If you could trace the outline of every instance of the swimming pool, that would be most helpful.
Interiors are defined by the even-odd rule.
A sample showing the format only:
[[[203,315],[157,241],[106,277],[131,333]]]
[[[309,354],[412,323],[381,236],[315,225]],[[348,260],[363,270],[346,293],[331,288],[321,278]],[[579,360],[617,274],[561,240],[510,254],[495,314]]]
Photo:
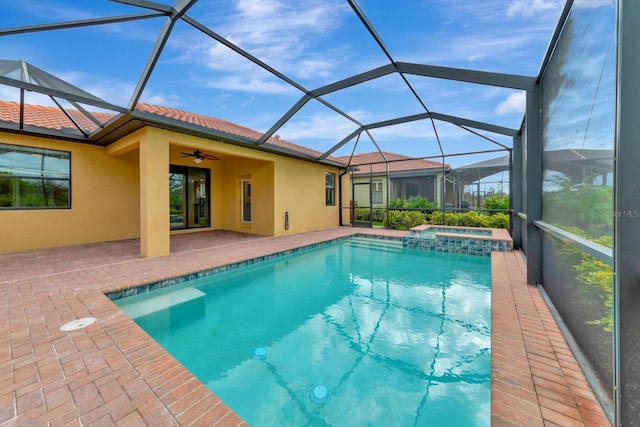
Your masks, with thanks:
[[[351,426],[490,425],[490,263],[487,258],[410,249],[378,240],[350,239],[115,301],[121,308],[253,427],[276,425]]]

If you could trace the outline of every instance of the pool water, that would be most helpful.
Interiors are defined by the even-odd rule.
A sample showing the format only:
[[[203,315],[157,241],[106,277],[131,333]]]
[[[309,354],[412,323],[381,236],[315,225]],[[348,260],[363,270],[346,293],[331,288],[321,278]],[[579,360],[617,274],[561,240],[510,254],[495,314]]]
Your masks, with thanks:
[[[115,301],[118,305],[179,361],[252,426],[488,426],[490,422],[490,261],[486,257],[416,250],[371,239],[353,239],[334,243]]]

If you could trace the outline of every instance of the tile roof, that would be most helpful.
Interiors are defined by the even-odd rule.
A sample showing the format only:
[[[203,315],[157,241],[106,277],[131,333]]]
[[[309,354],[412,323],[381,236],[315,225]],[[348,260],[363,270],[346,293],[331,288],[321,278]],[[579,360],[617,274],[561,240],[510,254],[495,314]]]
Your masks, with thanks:
[[[67,115],[59,107],[24,104],[24,125],[59,131],[68,130],[77,131],[77,127]],[[19,103],[14,102],[0,101],[0,122],[19,124],[20,112]],[[77,110],[67,110],[70,116],[74,118],[83,129],[88,132],[92,132],[98,128],[98,125],[86,117],[84,114]],[[92,112],[93,116],[102,123],[105,123],[115,115],[108,113]]]
[[[263,133],[220,119],[172,108],[140,103],[135,110],[145,113],[151,114],[181,122],[254,140],[258,140]],[[24,104],[24,125],[59,131],[71,131],[77,134],[77,127],[59,107]],[[292,152],[314,157],[319,157],[322,153],[306,147],[286,141],[276,135],[271,137],[265,142],[265,146],[270,146]],[[15,102],[0,101],[0,122],[19,124],[19,104]],[[93,132],[99,127],[78,110],[66,110],[75,119],[86,132]],[[115,116],[115,114],[90,112],[102,123],[106,123]],[[333,161],[340,162],[337,158],[328,158]]]
[[[135,109],[140,112],[174,120],[180,123],[190,124],[252,140],[258,140],[263,134],[257,131],[217,118],[168,107],[139,103]],[[71,131],[77,133],[77,128],[69,117],[59,107],[24,104],[24,125],[59,131]],[[425,159],[417,159],[394,153],[385,152],[386,158],[393,161],[389,163],[389,172],[395,172],[432,169],[442,169],[442,163]],[[277,136],[270,137],[264,145],[308,156],[317,157],[322,153],[306,147],[286,141]],[[351,160],[351,165],[360,165],[373,163],[373,173],[385,173],[386,169],[383,158],[379,152],[356,154]],[[0,101],[0,122],[19,124],[19,104],[15,102]],[[88,133],[98,130],[98,126],[81,112],[77,110],[67,110],[68,114]],[[106,123],[116,116],[112,113],[90,112],[99,122]],[[328,157],[331,161],[347,164],[350,156]],[[361,174],[370,173],[368,168],[359,172]],[[445,163],[445,168],[450,168]]]
[[[225,120],[173,108],[139,103],[136,110],[187,123],[254,140],[258,140],[263,134],[252,129],[229,122]],[[276,135],[269,138],[265,143],[273,146],[316,157],[320,156],[322,153],[306,147],[283,140]]]
[[[442,163],[426,159],[417,159],[407,156],[388,152],[384,152],[387,159],[390,160],[389,167],[389,172],[396,172],[431,169],[442,169],[443,165]],[[372,166],[372,173],[377,174],[386,173],[385,161],[380,152],[368,152],[370,153],[355,154],[349,163],[353,166],[375,163]],[[355,172],[356,175],[370,173],[369,168],[361,168],[359,172]],[[350,156],[343,156],[338,158],[346,164],[349,160]],[[445,163],[444,168],[450,169],[449,165]]]

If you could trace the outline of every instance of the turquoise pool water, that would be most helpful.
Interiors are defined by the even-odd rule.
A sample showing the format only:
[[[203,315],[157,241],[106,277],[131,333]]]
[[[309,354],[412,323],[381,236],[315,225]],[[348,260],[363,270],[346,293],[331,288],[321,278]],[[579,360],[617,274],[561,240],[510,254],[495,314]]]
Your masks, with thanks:
[[[252,426],[488,426],[490,422],[490,260],[484,257],[408,249],[378,241],[357,239],[343,241],[114,301],[136,322]]]

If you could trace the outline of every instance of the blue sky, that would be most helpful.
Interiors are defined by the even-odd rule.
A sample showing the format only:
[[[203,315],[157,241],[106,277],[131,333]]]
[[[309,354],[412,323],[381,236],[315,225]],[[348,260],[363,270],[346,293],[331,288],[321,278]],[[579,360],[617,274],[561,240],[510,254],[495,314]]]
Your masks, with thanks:
[[[398,2],[383,0],[358,0],[358,4],[396,61],[532,76],[536,76],[562,5],[562,0],[405,0]],[[310,90],[389,63],[345,0],[200,0],[186,14]],[[214,116],[264,132],[303,96],[301,92],[181,21],[176,25],[144,91],[141,101]],[[127,106],[164,20],[157,18],[131,22],[0,37],[0,59],[23,59],[107,101]],[[407,79],[430,111],[516,128],[521,124],[524,108],[523,92],[407,75]],[[325,96],[326,100],[362,123],[370,123],[425,112],[399,76],[394,74]],[[145,12],[139,8],[109,1],[61,0],[25,0],[3,4],[0,25],[3,29],[21,26]],[[283,139],[324,152],[358,127],[316,101],[308,103],[278,133]],[[371,131],[374,140],[383,150],[414,156],[440,155],[434,129],[428,120]],[[446,153],[488,150],[500,147],[447,123],[435,121],[436,132]],[[18,90],[0,85],[0,99],[18,101]],[[363,134],[356,152],[375,151],[375,146]],[[48,100],[30,94],[26,102],[51,104]],[[471,163],[487,157],[470,160],[446,159],[449,164]],[[503,144],[510,145],[509,138],[483,133]],[[353,141],[335,154],[349,154],[353,148]]]

